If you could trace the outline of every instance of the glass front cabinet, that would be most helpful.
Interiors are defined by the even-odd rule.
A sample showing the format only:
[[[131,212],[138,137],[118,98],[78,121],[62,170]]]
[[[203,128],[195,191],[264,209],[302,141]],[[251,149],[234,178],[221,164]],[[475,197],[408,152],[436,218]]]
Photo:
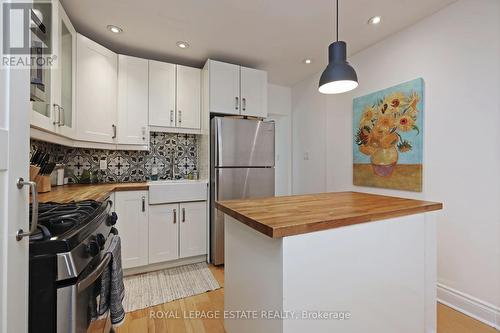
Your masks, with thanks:
[[[31,126],[40,129],[68,137],[74,137],[75,105],[76,41],[76,32],[61,4],[57,1],[53,1],[50,6],[43,5],[47,3],[34,1],[31,21],[32,53],[52,53],[52,66],[31,67],[30,97],[32,108]],[[51,50],[46,50],[38,45],[51,41]]]

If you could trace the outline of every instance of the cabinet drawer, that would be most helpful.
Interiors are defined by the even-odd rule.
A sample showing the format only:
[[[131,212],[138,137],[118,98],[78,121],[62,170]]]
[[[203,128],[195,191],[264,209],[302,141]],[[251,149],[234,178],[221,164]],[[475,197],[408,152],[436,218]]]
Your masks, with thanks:
[[[174,181],[159,181],[149,183],[149,203],[152,204],[175,203],[191,201],[203,201],[207,200],[207,183],[198,181],[178,183]]]

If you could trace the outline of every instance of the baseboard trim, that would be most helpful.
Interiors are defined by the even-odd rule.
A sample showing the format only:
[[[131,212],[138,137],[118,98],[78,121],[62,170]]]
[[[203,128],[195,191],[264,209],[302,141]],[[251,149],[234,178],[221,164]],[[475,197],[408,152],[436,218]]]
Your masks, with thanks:
[[[152,264],[144,266],[129,268],[124,269],[123,272],[124,276],[128,276],[156,271],[175,267],[197,263],[202,262],[207,262],[207,255],[196,256],[192,257],[179,259],[161,263]]]
[[[437,296],[438,302],[450,307],[485,324],[494,328],[500,331],[500,308],[496,307],[493,305],[482,301],[476,298],[442,284],[438,282],[437,287]]]

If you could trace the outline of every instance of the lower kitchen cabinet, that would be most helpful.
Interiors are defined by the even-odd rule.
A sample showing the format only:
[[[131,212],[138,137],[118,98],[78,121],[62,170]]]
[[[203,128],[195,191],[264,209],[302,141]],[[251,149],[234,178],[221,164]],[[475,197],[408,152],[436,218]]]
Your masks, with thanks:
[[[179,258],[178,251],[178,214],[179,204],[163,204],[161,205],[151,205],[149,208],[149,264],[164,262],[165,261],[174,260]]]
[[[147,265],[149,261],[148,258],[148,238],[149,234],[148,217],[148,191],[124,191],[115,193],[114,209],[118,217],[116,227],[120,235],[122,248],[122,265],[124,269],[129,268]]]
[[[204,200],[203,202],[190,202],[175,204],[171,204],[151,205],[149,209],[149,262],[150,264],[207,254],[207,205]]]
[[[114,209],[118,217],[116,227],[121,238],[122,252],[122,264],[124,269],[132,268],[168,262],[175,260],[203,255],[207,254],[207,202],[203,201],[149,205],[149,191],[119,191],[114,193]]]
[[[179,225],[179,255],[181,258],[207,254],[207,207],[206,202],[190,202],[188,203],[183,203],[179,204],[181,217]]]

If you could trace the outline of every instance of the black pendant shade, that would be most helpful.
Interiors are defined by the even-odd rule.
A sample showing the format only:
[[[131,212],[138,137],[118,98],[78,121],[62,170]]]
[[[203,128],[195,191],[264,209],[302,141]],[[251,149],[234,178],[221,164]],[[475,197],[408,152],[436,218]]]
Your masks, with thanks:
[[[354,69],[346,60],[346,43],[343,41],[336,41],[329,45],[329,63],[328,65],[322,74],[319,83],[319,90],[321,93],[330,94],[340,93],[352,90],[357,87],[358,83],[357,75]]]
[[[337,30],[336,28],[337,36],[337,40],[329,45],[329,61],[328,65],[322,74],[319,83],[319,92],[326,94],[334,94],[346,92],[355,89],[358,85],[358,80],[357,75],[354,69],[347,61],[347,46],[345,42],[338,40],[338,24],[339,20],[338,5],[338,0],[337,1]]]

